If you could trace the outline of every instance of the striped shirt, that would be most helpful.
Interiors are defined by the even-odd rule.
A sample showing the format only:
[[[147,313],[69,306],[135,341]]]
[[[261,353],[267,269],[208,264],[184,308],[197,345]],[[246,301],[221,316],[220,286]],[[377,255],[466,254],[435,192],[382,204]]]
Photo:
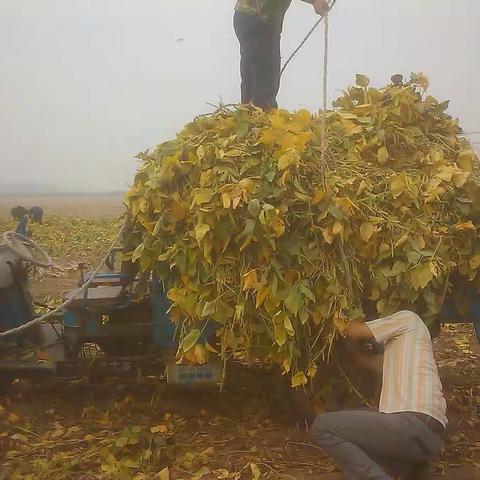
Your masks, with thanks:
[[[418,315],[409,311],[401,311],[388,317],[366,323],[377,341],[385,346],[383,365],[383,381],[379,407],[379,411],[385,413],[406,412],[416,412],[428,415],[436,419],[445,427],[447,426],[446,403],[442,391],[442,386],[433,354],[433,348],[430,334],[426,326]]]

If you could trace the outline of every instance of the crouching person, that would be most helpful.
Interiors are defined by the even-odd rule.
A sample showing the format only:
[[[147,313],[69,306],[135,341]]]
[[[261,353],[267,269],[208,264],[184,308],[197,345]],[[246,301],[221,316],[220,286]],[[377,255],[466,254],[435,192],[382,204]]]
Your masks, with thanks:
[[[443,449],[443,438],[447,424],[446,405],[434,357],[430,333],[420,317],[413,312],[402,311],[388,317],[364,323],[351,323],[345,331],[345,339],[357,342],[378,342],[384,346],[382,388],[380,398],[379,411],[344,411],[321,414],[315,420],[312,426],[312,434],[315,442],[331,456],[349,480],[388,480],[393,478],[387,471],[409,480],[431,479],[432,461]]]

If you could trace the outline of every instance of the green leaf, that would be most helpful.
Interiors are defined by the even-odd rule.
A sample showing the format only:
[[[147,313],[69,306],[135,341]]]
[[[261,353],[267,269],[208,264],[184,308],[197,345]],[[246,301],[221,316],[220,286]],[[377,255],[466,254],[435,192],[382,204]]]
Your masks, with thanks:
[[[145,245],[142,243],[140,243],[135,249],[132,255],[132,263],[135,263],[141,256],[145,248]]]
[[[434,277],[434,271],[432,267],[431,263],[424,263],[426,264],[419,265],[413,268],[410,273],[410,279],[413,287],[415,291],[417,291],[426,287]]]
[[[183,338],[181,346],[182,347],[182,351],[185,353],[191,349],[197,342],[200,337],[201,333],[199,329],[194,329],[190,331],[190,333]]]
[[[291,313],[296,316],[298,312],[303,306],[303,302],[302,297],[297,287],[292,287],[289,292],[285,300],[284,299],[284,304]]]
[[[216,312],[216,301],[214,300],[215,301],[206,302],[202,311],[201,315],[202,317],[210,315]]]
[[[204,238],[207,232],[211,230],[209,225],[204,223],[200,223],[195,226],[195,236],[196,240],[200,243]]]
[[[372,236],[374,232],[374,227],[372,223],[368,222],[363,222],[360,227],[360,235],[362,239],[366,242],[368,242]]]
[[[274,330],[276,343],[280,346],[284,345],[286,342],[287,336],[287,332],[284,324],[280,319],[274,322]]]

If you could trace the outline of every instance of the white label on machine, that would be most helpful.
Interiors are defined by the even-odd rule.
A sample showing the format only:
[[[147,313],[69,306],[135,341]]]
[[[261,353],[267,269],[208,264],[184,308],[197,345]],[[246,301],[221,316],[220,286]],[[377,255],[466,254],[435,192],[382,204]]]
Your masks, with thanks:
[[[170,363],[167,366],[167,383],[174,384],[182,384],[186,385],[195,384],[217,384],[222,382],[222,368],[220,364],[216,362],[212,362],[201,365],[186,365]]]

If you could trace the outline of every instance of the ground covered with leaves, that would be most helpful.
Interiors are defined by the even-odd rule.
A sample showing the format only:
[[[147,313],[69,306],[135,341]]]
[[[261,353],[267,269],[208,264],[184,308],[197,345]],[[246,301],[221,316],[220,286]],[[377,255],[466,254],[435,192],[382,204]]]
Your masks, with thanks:
[[[148,381],[140,385],[122,385],[114,381],[101,386],[92,386],[80,381],[38,391],[31,386],[16,384],[8,396],[0,397],[0,450],[3,479],[157,479],[211,480],[218,479],[288,479],[305,480],[341,478],[328,458],[311,443],[303,425],[293,426],[286,423],[278,411],[273,393],[266,388],[265,376],[257,372],[241,374],[229,383],[224,392],[195,390],[189,391],[169,389]],[[480,459],[480,373],[478,368],[480,352],[470,326],[453,326],[445,328],[436,345],[437,357],[449,404],[450,432],[444,454],[438,463],[438,475],[447,479],[470,480],[479,479]]]

